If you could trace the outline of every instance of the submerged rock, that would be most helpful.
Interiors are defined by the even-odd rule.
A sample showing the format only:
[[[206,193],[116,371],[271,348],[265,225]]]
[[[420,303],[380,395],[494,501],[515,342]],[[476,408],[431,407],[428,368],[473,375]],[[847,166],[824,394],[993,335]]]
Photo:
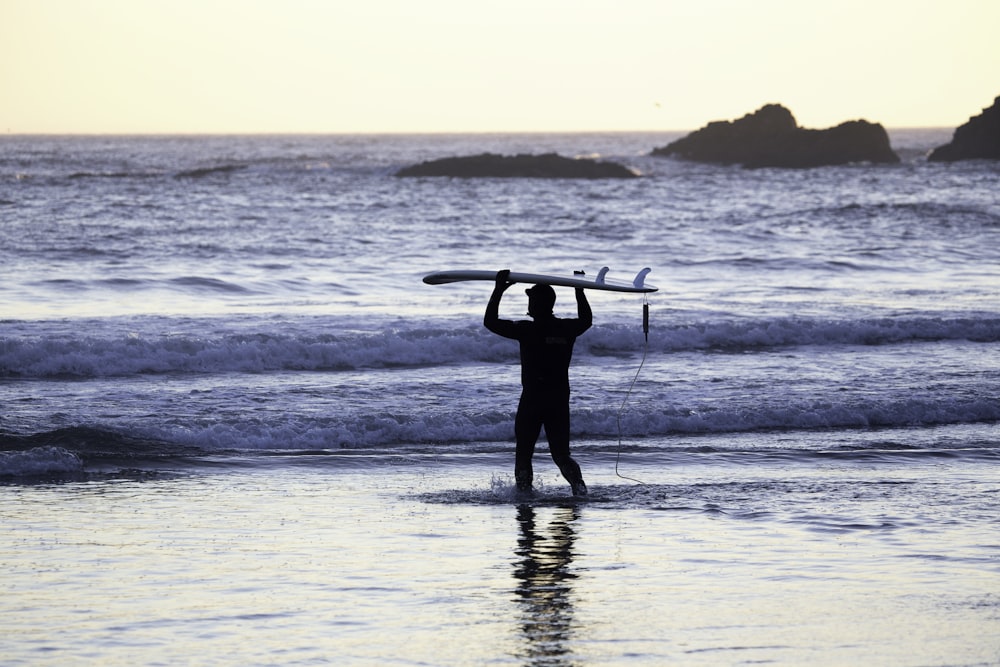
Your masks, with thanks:
[[[979,115],[972,117],[964,124],[955,130],[951,142],[934,149],[928,157],[929,161],[947,162],[974,159],[1000,159],[1000,97],[997,97],[991,107],[984,109]]]
[[[638,174],[618,163],[585,159],[568,158],[552,153],[538,155],[522,154],[514,156],[505,156],[489,153],[474,156],[454,157],[428,161],[402,169],[395,175],[401,177],[425,177],[494,178],[575,178],[580,179],[635,178]]]
[[[888,135],[882,125],[862,120],[849,121],[832,128],[819,130],[800,128],[789,110],[779,104],[770,104],[735,121],[716,121],[664,147],[653,149],[652,156],[672,156],[691,161],[727,164],[741,164],[747,167],[782,167],[801,168],[845,164],[854,162],[897,163],[900,159],[891,148]]]

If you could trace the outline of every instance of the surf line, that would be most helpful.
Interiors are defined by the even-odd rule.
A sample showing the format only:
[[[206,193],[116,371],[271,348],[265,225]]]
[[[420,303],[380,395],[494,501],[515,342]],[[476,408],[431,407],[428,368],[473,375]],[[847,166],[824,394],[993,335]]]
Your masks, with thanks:
[[[647,294],[643,293],[643,309],[642,325],[644,337],[643,353],[637,370],[627,390],[617,414],[616,419],[618,434],[618,445],[615,464],[615,473],[617,477],[643,485],[647,484],[638,479],[624,475],[619,472],[623,435],[621,419],[634,387],[645,363],[648,351],[649,331],[649,306]]]

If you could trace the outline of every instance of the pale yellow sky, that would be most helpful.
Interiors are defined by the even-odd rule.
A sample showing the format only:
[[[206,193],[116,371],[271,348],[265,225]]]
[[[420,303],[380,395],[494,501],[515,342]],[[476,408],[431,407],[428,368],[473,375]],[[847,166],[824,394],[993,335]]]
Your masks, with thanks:
[[[1000,96],[1000,0],[355,0],[0,0],[0,131],[14,133],[484,132],[488,131],[693,130],[712,120],[736,118],[772,101],[789,107],[803,127],[825,127],[859,117],[891,127],[955,127]]]

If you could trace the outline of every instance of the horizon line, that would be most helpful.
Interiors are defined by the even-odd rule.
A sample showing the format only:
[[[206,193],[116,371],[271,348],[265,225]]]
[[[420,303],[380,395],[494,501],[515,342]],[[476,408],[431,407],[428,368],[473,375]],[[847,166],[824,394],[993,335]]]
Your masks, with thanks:
[[[504,135],[561,134],[570,135],[593,134],[666,134],[670,133],[695,132],[706,126],[693,129],[603,129],[581,130],[402,130],[265,130],[243,131],[213,130],[180,131],[13,131],[9,129],[0,136],[16,137],[30,137],[34,136],[59,137],[115,136],[120,137],[242,136],[357,136],[361,135],[378,136],[393,135],[422,136],[435,135],[446,136],[469,135]],[[883,125],[886,131],[901,130],[954,130],[961,126],[910,125],[890,126]],[[800,126],[799,129],[828,129],[826,128],[809,128]]]

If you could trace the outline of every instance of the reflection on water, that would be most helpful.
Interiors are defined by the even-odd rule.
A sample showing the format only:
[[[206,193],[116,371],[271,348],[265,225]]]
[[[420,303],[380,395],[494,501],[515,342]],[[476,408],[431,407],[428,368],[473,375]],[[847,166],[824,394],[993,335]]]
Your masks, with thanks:
[[[519,505],[517,512],[520,534],[515,552],[519,559],[515,563],[514,577],[517,581],[516,600],[520,607],[521,633],[526,641],[518,657],[524,657],[527,665],[555,667],[572,664],[567,642],[573,632],[573,607],[572,582],[577,576],[570,571],[575,535],[572,525],[579,515],[575,506],[558,508],[545,529],[538,528],[535,508],[528,505]]]

